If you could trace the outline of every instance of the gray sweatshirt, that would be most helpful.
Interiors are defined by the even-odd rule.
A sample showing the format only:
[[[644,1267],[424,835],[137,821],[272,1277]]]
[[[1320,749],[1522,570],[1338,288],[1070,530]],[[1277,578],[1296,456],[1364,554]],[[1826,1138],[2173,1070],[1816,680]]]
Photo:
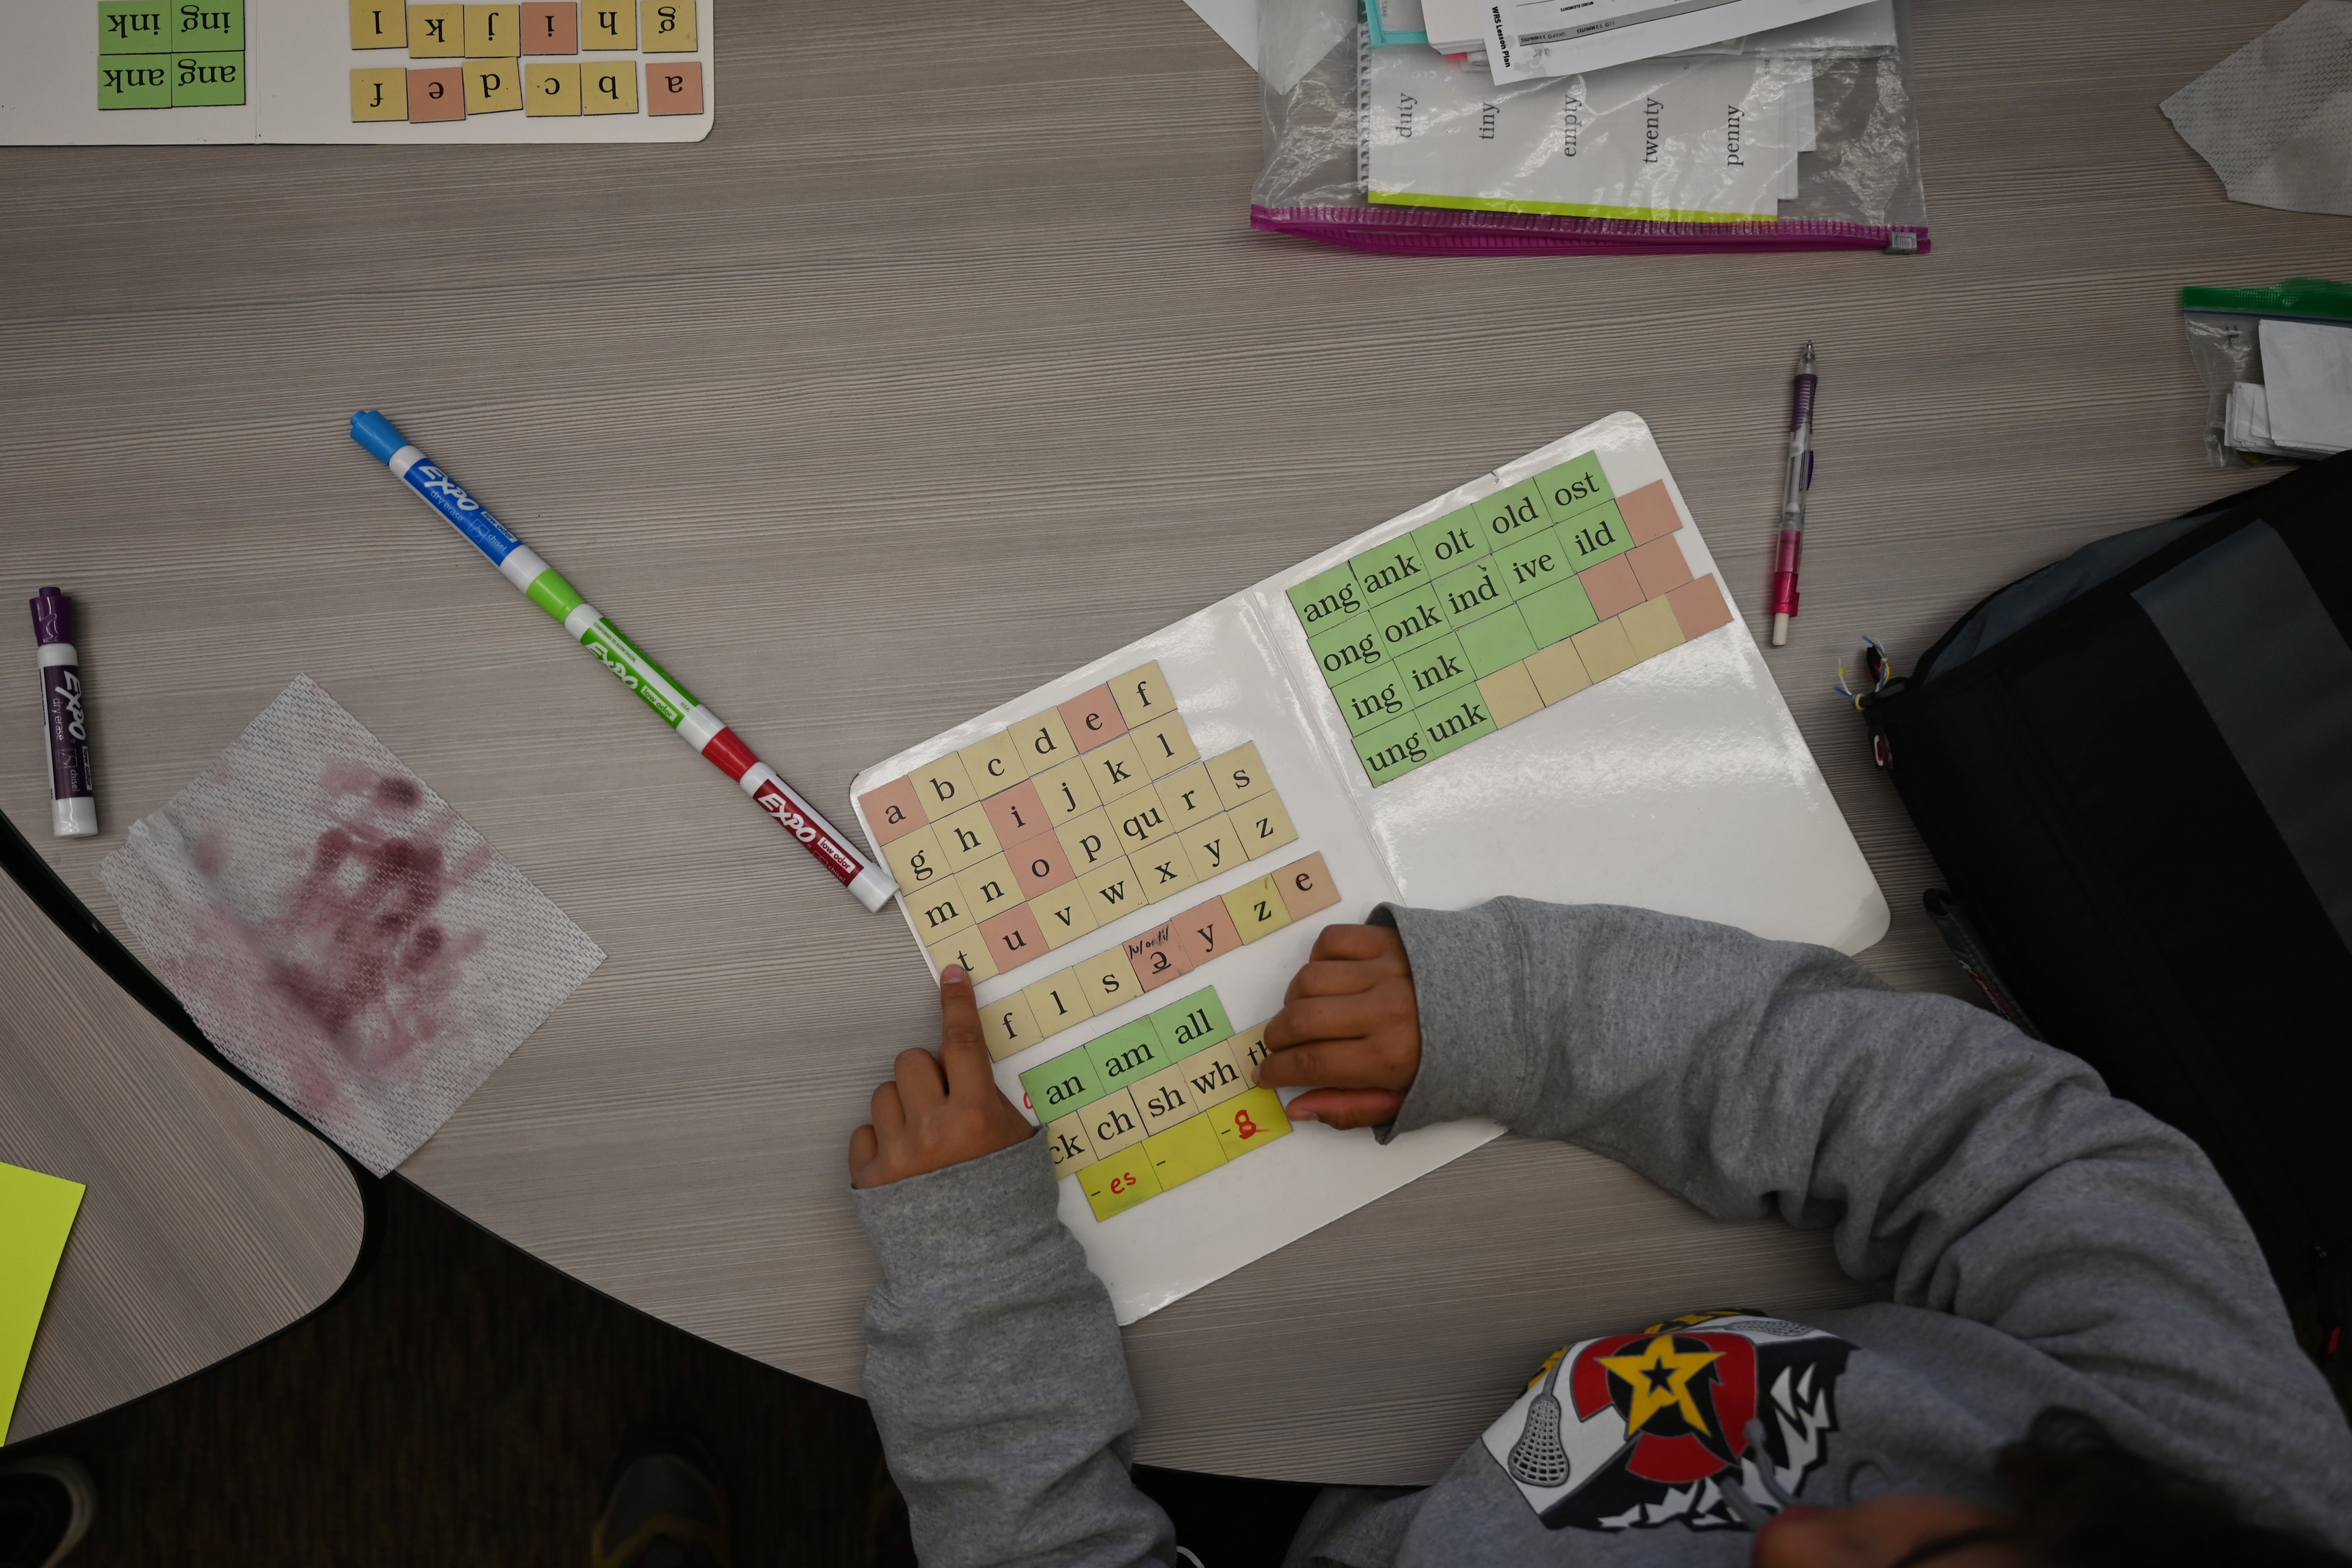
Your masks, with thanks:
[[[2088,1411],[2129,1447],[2220,1486],[2252,1519],[2352,1550],[2352,1430],[2293,1337],[2285,1311],[2241,1214],[2191,1142],[2106,1091],[2088,1067],[1950,997],[1895,993],[1837,952],[1647,911],[1501,900],[1465,913],[1387,909],[1412,957],[1423,1038],[1421,1071],[1392,1132],[1473,1115],[1609,1154],[1714,1215],[1831,1228],[1844,1269],[1886,1287],[1889,1301],[1783,1321],[1765,1303],[1691,1302],[1688,1316],[1563,1348],[1520,1389],[1496,1389],[1499,1419],[1434,1486],[1381,1504],[1315,1510],[1293,1559],[1353,1563],[1746,1563],[1752,1521],[1788,1500],[1831,1506],[1885,1489],[1934,1489],[1998,1505],[1990,1458],[2048,1405]],[[884,1276],[866,1310],[867,1392],[926,1565],[1172,1563],[1171,1524],[1127,1477],[1139,1416],[1108,1298],[1059,1220],[1048,1152],[1035,1140],[982,1160],[855,1195]]]

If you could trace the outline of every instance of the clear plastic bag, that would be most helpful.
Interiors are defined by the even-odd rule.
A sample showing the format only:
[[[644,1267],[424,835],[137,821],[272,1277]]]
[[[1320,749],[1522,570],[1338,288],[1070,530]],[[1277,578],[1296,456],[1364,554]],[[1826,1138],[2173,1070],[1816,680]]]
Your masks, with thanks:
[[[1843,58],[1714,50],[1499,87],[1474,63],[1413,45],[1376,48],[1346,0],[1261,0],[1266,161],[1253,194],[1252,226],[1376,252],[1433,254],[1626,254],[1790,249],[1878,249],[1915,255],[1929,248],[1916,121],[1902,48]]]
[[[2193,363],[2210,396],[2203,440],[2210,463],[2216,468],[2252,467],[2327,454],[2300,454],[2275,448],[2254,449],[2234,443],[2231,418],[2234,387],[2242,384],[2261,387],[2264,380],[2261,356],[2260,323],[2266,319],[2352,325],[2352,284],[2316,279],[2293,279],[2269,289],[2186,288],[2181,292],[2183,321]]]

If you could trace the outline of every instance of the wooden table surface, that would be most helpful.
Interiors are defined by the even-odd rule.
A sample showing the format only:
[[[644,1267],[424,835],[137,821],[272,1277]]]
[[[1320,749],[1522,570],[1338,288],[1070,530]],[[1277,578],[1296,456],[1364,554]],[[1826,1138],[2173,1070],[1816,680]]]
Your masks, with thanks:
[[[80,596],[106,834],[44,852],[119,931],[95,865],[300,671],[322,683],[593,934],[612,957],[403,1169],[438,1197],[592,1285],[792,1372],[855,1389],[870,1264],[844,1195],[843,1143],[895,1051],[935,1037],[924,965],[895,916],[868,917],[346,440],[349,413],[381,406],[829,810],[857,769],[1613,409],[1649,418],[1750,623],[1763,602],[1792,352],[1817,338],[1824,384],[1803,616],[1772,664],[1896,913],[1871,963],[1898,984],[1958,989],[1917,900],[1934,872],[1830,683],[1866,632],[1907,658],[1985,592],[2084,542],[2252,482],[2206,468],[2175,289],[2352,272],[2352,224],[2231,205],[2155,104],[2294,8],[2296,0],[2224,0],[2157,14],[2129,0],[1918,0],[1915,54],[1936,254],[1556,260],[1370,258],[1250,232],[1246,198],[1260,156],[1255,79],[1177,0],[977,0],[892,37],[880,72],[864,7],[719,2],[719,126],[701,146],[0,151],[0,468],[11,593],[54,580]],[[1559,1342],[1733,1300],[1792,1312],[1854,1296],[1817,1237],[1708,1222],[1597,1156],[1506,1139],[1129,1330],[1148,1461],[1366,1483],[1431,1479]],[[30,744],[0,750],[0,806],[37,824],[43,787]],[[0,689],[0,734],[32,734],[30,679]]]
[[[357,1264],[365,1235],[364,1202],[350,1167],[329,1145],[223,1071],[121,990],[5,874],[0,880],[0,1161],[80,1182],[86,1188],[5,1436],[17,1443],[168,1385],[296,1323],[332,1297]]]

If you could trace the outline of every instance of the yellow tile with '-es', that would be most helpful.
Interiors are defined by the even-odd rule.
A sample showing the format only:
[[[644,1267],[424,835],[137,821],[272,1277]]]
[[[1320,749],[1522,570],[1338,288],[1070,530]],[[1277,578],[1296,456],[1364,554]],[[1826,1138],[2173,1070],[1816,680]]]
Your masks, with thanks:
[[[1254,742],[1211,758],[1207,765],[1223,808],[1229,812],[1272,787]]]
[[[1540,649],[1521,662],[1547,707],[1589,688],[1592,680],[1572,642],[1563,641]]]
[[[1255,859],[1297,840],[1297,831],[1278,794],[1269,790],[1232,811],[1228,819],[1234,825],[1244,859]]]
[[[998,971],[986,944],[980,940],[976,927],[965,927],[956,934],[930,947],[929,952],[935,969],[943,969],[950,963],[961,965],[975,984],[992,978]]]
[[[464,5],[466,52],[470,58],[511,58],[519,56],[520,46],[520,5],[467,4]]]
[[[1029,1009],[1040,1038],[1048,1038],[1075,1025],[1088,1020],[1093,1015],[1078,990],[1076,975],[1066,969],[1031,984],[1021,994]]]
[[[1231,891],[1223,897],[1242,942],[1246,944],[1289,924],[1291,918],[1271,875]]]
[[[1034,773],[1032,779],[1046,809],[1049,820],[1057,826],[1097,808],[1102,802],[1084,759],[1074,758]]]
[[[1146,1138],[1142,1147],[1150,1161],[1163,1193],[1223,1164],[1227,1159],[1212,1113],[1197,1115]]]
[[[354,122],[404,121],[408,118],[406,94],[407,72],[404,68],[362,68],[351,70],[352,118]]]
[[[1147,773],[1156,781],[1199,760],[1198,751],[1181,715],[1173,712],[1151,724],[1129,730]]]
[[[523,107],[519,63],[509,59],[468,59],[464,68],[466,106],[468,116],[520,110]]]
[[[1624,611],[1618,618],[1639,659],[1648,659],[1681,645],[1685,638],[1671,605],[1663,595]]]
[[[1046,1037],[1038,1028],[1024,994],[1017,993],[981,1007],[982,1031],[992,1059],[1002,1061]]]
[[[1105,1221],[1157,1195],[1161,1192],[1150,1163],[1138,1148],[1112,1158],[1099,1159],[1093,1164],[1078,1172],[1076,1178],[1097,1221]]]
[[[408,54],[416,58],[463,58],[466,52],[463,4],[415,4],[407,7]]]
[[[1096,1157],[1086,1130],[1084,1112],[1079,1110],[1045,1124],[1045,1131],[1057,1177],[1073,1174],[1093,1163]]]
[[[1139,984],[1122,947],[1113,947],[1073,965],[1072,973],[1077,977],[1079,990],[1097,1017],[1141,994]]]
[[[1156,660],[1115,677],[1107,683],[1130,731],[1151,724],[1176,713],[1176,705],[1168,689]]]
[[[593,51],[635,50],[637,46],[637,11],[633,0],[583,0],[581,27],[583,48]]]
[[[978,797],[990,796],[1028,777],[1028,771],[1010,731],[1003,731],[965,748],[957,754]]]
[[[1292,1129],[1278,1096],[1273,1089],[1256,1089],[1212,1108],[1202,1119],[1213,1126],[1226,1159],[1235,1159],[1287,1133]]]
[[[357,49],[405,47],[407,40],[407,5],[384,0],[350,0],[351,47]]]
[[[551,64],[533,63],[524,67],[525,105],[527,116],[577,116],[582,113],[581,65],[570,62]]]
[[[969,867],[1003,855],[1003,849],[984,805],[974,804],[950,816],[935,820],[934,830],[944,862],[950,869],[960,872]]]
[[[582,89],[584,113],[590,115],[639,112],[638,80],[635,60],[583,64],[582,73]]]

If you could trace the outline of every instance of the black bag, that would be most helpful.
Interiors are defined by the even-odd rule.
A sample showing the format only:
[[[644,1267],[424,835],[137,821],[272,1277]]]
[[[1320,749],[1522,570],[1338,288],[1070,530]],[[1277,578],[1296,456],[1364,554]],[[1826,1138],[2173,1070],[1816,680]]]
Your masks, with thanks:
[[[1927,652],[1911,675],[1863,700],[1874,745],[1958,898],[1929,906],[1989,995],[2035,1034],[2090,1062],[2112,1088],[2198,1140],[2243,1206],[2312,1351],[2339,1372],[2352,1242],[2352,453],[2303,469],[2222,505],[2103,541],[1985,599]]]

